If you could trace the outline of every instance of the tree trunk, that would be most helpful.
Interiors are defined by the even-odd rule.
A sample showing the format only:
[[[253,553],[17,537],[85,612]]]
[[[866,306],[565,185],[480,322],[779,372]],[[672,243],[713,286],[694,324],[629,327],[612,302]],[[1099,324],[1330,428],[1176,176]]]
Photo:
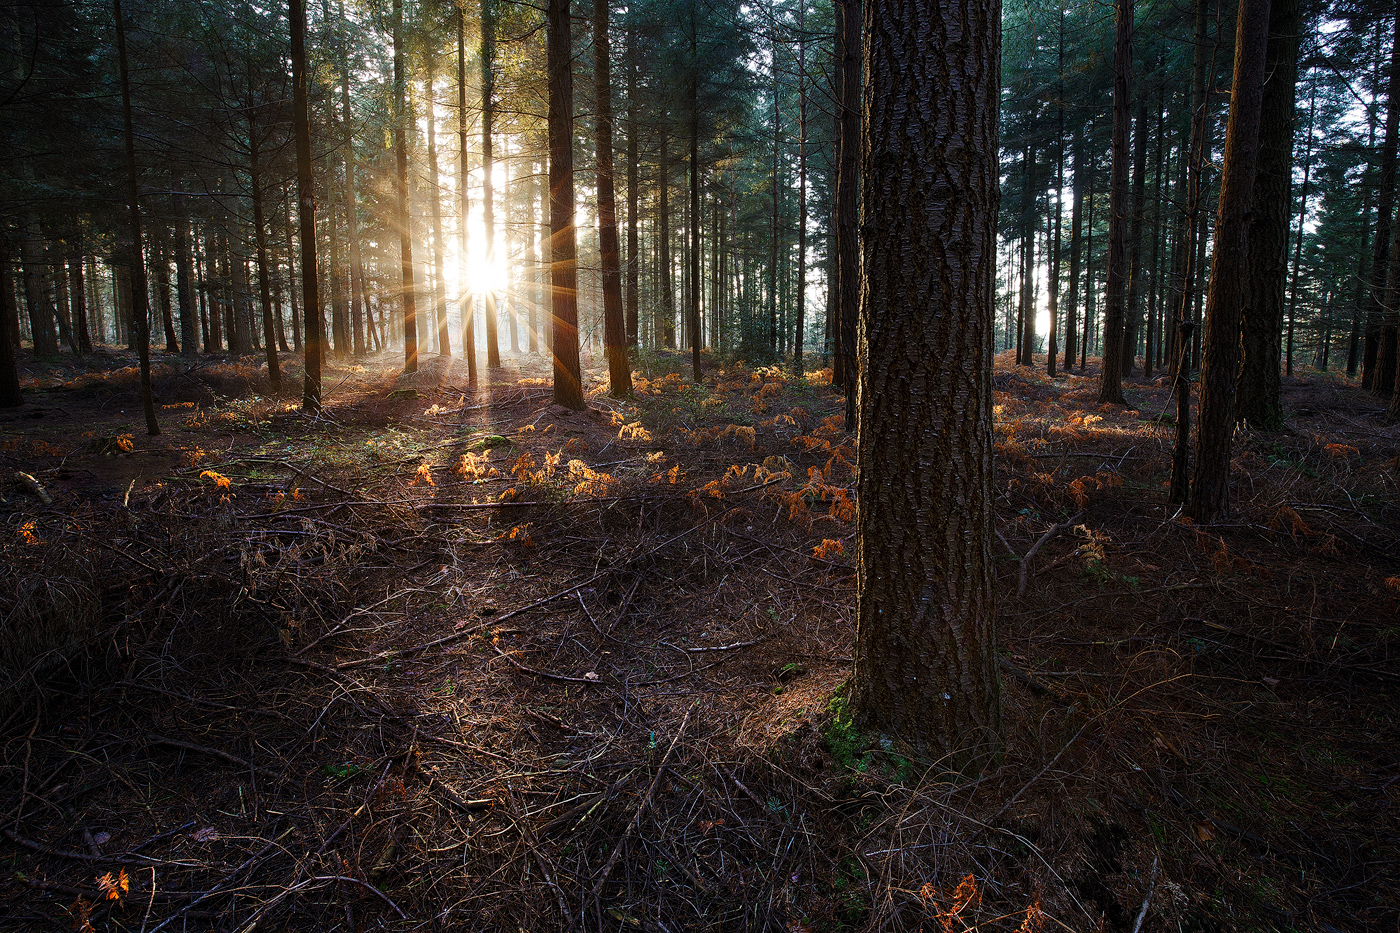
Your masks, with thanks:
[[[459,149],[458,174],[460,260],[465,274],[465,265],[469,252],[468,226],[469,210],[468,172],[469,168],[465,38],[465,14],[463,5],[457,5],[457,27],[458,139]],[[475,386],[478,377],[475,329],[474,298],[468,276],[463,274],[458,296],[461,321],[462,352],[467,363],[469,384]]]
[[[632,391],[630,364],[627,357],[627,332],[624,314],[613,171],[613,126],[609,34],[609,0],[593,0],[593,30],[595,73],[597,196],[600,260],[604,310],[604,345],[609,367],[610,395],[623,398]]]
[[[1142,284],[1144,279],[1141,258],[1145,227],[1145,218],[1147,146],[1147,94],[1140,93],[1134,123],[1131,220],[1129,231],[1128,290],[1125,305],[1126,313],[1122,351],[1122,374],[1129,375],[1135,373],[1137,350],[1142,328]]]
[[[396,166],[396,216],[400,249],[400,285],[402,296],[405,373],[417,372],[418,346],[415,277],[412,247],[412,233],[408,202],[407,136],[410,118],[408,105],[402,31],[402,0],[393,0],[393,39],[394,107],[393,132]]]
[[[804,332],[807,261],[807,101],[805,66],[806,34],[805,12],[806,0],[798,0],[798,36],[799,146],[799,182],[797,240],[798,257],[794,309],[795,328],[794,332],[793,373],[799,380],[803,375]]]
[[[303,411],[319,412],[321,408],[322,372],[324,349],[317,270],[315,209],[311,149],[310,118],[305,49],[305,17],[304,0],[289,0],[293,97],[293,115],[297,170],[297,192],[301,253],[302,304],[305,311],[305,370],[303,392]]]
[[[1394,216],[1394,200],[1397,164],[1397,131],[1400,127],[1400,0],[1396,2],[1387,95],[1387,108],[1381,156],[1381,175],[1378,190],[1378,205],[1375,237],[1373,243],[1370,294],[1364,321],[1361,367],[1363,388],[1375,391],[1376,366],[1381,334]]]
[[[838,117],[835,224],[837,273],[836,348],[833,383],[845,389],[845,427],[853,431],[856,426],[856,392],[859,359],[856,350],[856,335],[860,290],[859,255],[859,205],[862,102],[861,29],[861,0],[840,0],[837,17]]]
[[[0,408],[13,408],[23,405],[23,395],[19,379],[16,359],[18,328],[18,309],[14,284],[11,280],[9,242],[0,231]]]
[[[866,15],[867,115],[862,216],[870,235],[862,240],[864,279],[860,316],[861,344],[868,354],[862,367],[858,437],[857,628],[851,702],[856,725],[875,734],[897,736],[922,757],[970,770],[990,760],[1000,749],[1001,723],[994,621],[991,420],[991,381],[998,188],[999,4],[992,0],[869,0]],[[908,101],[939,102],[938,106],[906,106]],[[960,36],[956,44],[939,41],[952,32]]]
[[[430,67],[428,76],[425,80],[426,124],[428,137],[429,183],[434,242],[433,249],[433,261],[435,308],[439,354],[445,357],[452,357],[448,327],[445,278],[445,243],[442,218],[440,183],[433,96],[432,71]]]
[[[578,411],[586,407],[582,392],[578,334],[576,253],[574,215],[575,209],[573,174],[573,92],[570,17],[570,0],[549,0],[547,19],[548,121],[551,245],[551,294],[555,403]]]
[[[481,0],[482,138],[483,188],[482,201],[486,267],[493,270],[495,261],[495,233],[493,175],[494,63],[495,0]],[[488,284],[483,288],[488,368],[501,367],[496,297],[493,284]]]
[[[1241,366],[1237,389],[1237,420],[1269,432],[1281,428],[1284,421],[1281,394],[1280,357],[1288,266],[1288,241],[1291,222],[1293,151],[1296,121],[1295,95],[1302,19],[1299,0],[1272,0],[1265,72],[1268,76],[1263,92],[1258,155],[1248,241],[1247,275],[1242,302]]]
[[[1245,283],[1250,214],[1258,155],[1266,55],[1270,22],[1270,0],[1241,0],[1239,7],[1234,68],[1216,234],[1206,309],[1195,464],[1191,482],[1190,511],[1196,523],[1211,523],[1229,514],[1229,466],[1232,435],[1235,427],[1235,395]]]
[[[1073,369],[1076,362],[1077,312],[1079,301],[1079,281],[1081,265],[1083,202],[1087,194],[1085,144],[1082,130],[1076,130],[1072,151],[1073,159],[1073,173],[1068,294],[1068,306],[1066,310],[1064,368],[1067,372]]]
[[[271,295],[270,268],[267,251],[263,198],[259,159],[260,146],[257,127],[250,110],[249,122],[250,146],[250,176],[257,255],[257,264],[262,311],[264,348],[268,367],[269,383],[274,394],[280,392],[281,386],[280,368],[277,354],[275,328],[273,318],[274,308]]]
[[[129,204],[130,232],[129,266],[132,285],[133,322],[140,369],[140,392],[148,433],[151,437],[161,434],[155,413],[149,353],[149,318],[147,285],[142,248],[142,221],[139,203],[139,184],[134,145],[134,134],[123,15],[120,0],[113,0],[119,63]]]
[[[670,182],[669,137],[663,127],[661,134],[659,164],[659,202],[658,209],[659,231],[657,235],[660,267],[660,301],[656,303],[656,317],[653,337],[655,346],[675,350],[675,314],[673,276],[671,249],[671,232],[669,196]]]
[[[1126,250],[1129,183],[1129,133],[1131,89],[1133,22],[1133,0],[1115,0],[1115,33],[1112,154],[1109,200],[1109,249],[1103,331],[1103,368],[1098,399],[1099,403],[1126,404],[1122,387],[1122,370],[1126,309],[1127,261]]]

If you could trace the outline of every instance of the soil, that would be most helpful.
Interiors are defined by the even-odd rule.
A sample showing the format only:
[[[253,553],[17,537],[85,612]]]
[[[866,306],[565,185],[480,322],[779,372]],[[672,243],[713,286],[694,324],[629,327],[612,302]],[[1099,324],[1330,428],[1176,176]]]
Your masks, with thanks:
[[[278,393],[249,361],[156,359],[160,436],[145,436],[132,357],[110,348],[81,361],[22,362],[27,404],[0,414],[0,744],[0,928],[7,930],[1110,930],[1394,930],[1400,922],[1400,498],[1400,428],[1384,425],[1384,405],[1334,373],[1285,380],[1286,428],[1236,434],[1230,520],[1196,527],[1166,500],[1172,430],[1166,380],[1129,379],[1129,408],[1096,405],[1097,373],[1045,376],[999,357],[996,374],[997,520],[1005,754],[978,776],[958,776],[848,726],[841,697],[853,645],[853,449],[830,378],[712,361],[704,382],[691,384],[686,357],[647,354],[632,398],[608,398],[602,361],[589,361],[587,412],[552,405],[547,364],[520,357],[471,386],[462,363],[430,357],[412,377],[391,357],[330,363],[322,415],[301,414],[295,368]]]

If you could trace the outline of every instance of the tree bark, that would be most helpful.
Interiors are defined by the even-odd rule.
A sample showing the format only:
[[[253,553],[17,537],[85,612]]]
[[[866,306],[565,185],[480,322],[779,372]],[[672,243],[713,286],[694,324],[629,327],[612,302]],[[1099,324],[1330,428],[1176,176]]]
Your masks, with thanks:
[[[856,328],[860,295],[859,250],[859,213],[861,126],[861,0],[840,0],[837,17],[838,118],[835,233],[836,237],[836,330],[833,384],[845,389],[845,425],[848,430],[855,430],[858,368],[859,359],[856,350]]]
[[[1001,721],[995,641],[992,553],[991,375],[998,191],[999,5],[995,0],[868,0],[865,19],[866,120],[862,249],[864,277],[860,315],[861,376],[858,438],[857,619],[852,709],[858,727],[905,741],[919,756],[971,770],[988,761],[1000,749]]]
[[[278,393],[281,389],[281,377],[277,352],[270,279],[270,265],[268,260],[259,155],[260,151],[258,129],[250,108],[249,123],[250,153],[250,178],[253,207],[260,295],[262,310],[264,347],[268,369],[269,383],[273,392]]]
[[[586,407],[582,392],[578,334],[576,249],[574,220],[575,206],[573,174],[573,90],[570,21],[570,0],[549,0],[547,22],[548,118],[551,245],[551,293],[555,403],[579,411]]]
[[[321,408],[322,370],[324,355],[323,325],[320,312],[314,194],[311,151],[310,114],[305,51],[305,17],[304,0],[289,0],[293,97],[293,115],[297,170],[297,193],[301,256],[302,306],[305,312],[303,411],[319,412]]]
[[[1237,419],[1259,429],[1273,431],[1283,426],[1284,418],[1281,395],[1280,355],[1288,271],[1288,244],[1291,221],[1293,154],[1296,119],[1296,84],[1302,19],[1299,0],[1272,0],[1260,123],[1259,150],[1248,239],[1247,276],[1242,301],[1241,364],[1237,389]]]
[[[609,0],[593,0],[593,30],[595,73],[597,196],[600,260],[604,310],[604,345],[609,367],[610,395],[623,398],[632,391],[631,372],[627,354],[627,334],[624,314],[613,171],[613,123],[609,33]]]
[[[1232,435],[1235,427],[1235,395],[1245,283],[1250,215],[1258,154],[1266,55],[1270,20],[1270,0],[1241,0],[1238,15],[1235,58],[1216,233],[1202,342],[1203,353],[1195,463],[1191,483],[1190,512],[1194,520],[1205,525],[1229,514],[1229,465]]]
[[[482,138],[483,189],[482,202],[486,267],[493,270],[495,261],[495,232],[493,174],[494,64],[495,0],[481,0]],[[493,283],[487,283],[483,289],[487,362],[489,369],[501,367],[496,299]]]
[[[149,317],[147,283],[142,248],[142,221],[139,203],[139,184],[134,145],[134,134],[125,37],[125,27],[120,0],[113,0],[119,61],[130,221],[130,238],[129,267],[132,284],[133,317],[140,371],[140,392],[148,433],[151,437],[161,434],[155,413],[149,353]]]
[[[0,232],[0,408],[12,408],[22,406],[24,399],[19,379],[16,359],[18,328],[18,307],[14,285],[11,276],[9,242]]]
[[[1109,201],[1109,250],[1103,330],[1103,366],[1098,399],[1099,403],[1126,404],[1122,387],[1123,346],[1126,314],[1128,197],[1129,191],[1129,136],[1134,0],[1115,0],[1115,34],[1112,153]]]

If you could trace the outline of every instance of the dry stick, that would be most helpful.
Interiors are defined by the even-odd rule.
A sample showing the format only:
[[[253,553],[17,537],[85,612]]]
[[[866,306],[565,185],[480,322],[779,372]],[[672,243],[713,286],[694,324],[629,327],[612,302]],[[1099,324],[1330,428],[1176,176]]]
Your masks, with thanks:
[[[522,672],[548,679],[562,682],[588,684],[595,684],[599,682],[597,678],[575,677],[563,675],[528,667],[515,660],[515,658],[493,645],[498,655]]]
[[[1131,933],[1139,933],[1145,919],[1151,899],[1154,893],[1158,874],[1159,864],[1159,858],[1154,856],[1148,888],[1134,923]]]
[[[216,757],[251,771],[260,771],[275,777],[279,775],[275,770],[260,766],[218,749],[199,745],[168,737],[152,734],[150,738],[154,744],[171,746]]]
[[[438,647],[456,641],[468,638],[492,626],[558,599],[565,597],[607,575],[617,571],[640,559],[644,555],[638,554],[582,579],[571,582],[564,588],[523,606],[474,626],[434,640],[401,650],[390,650],[363,658],[338,664],[332,669],[337,672],[392,657],[401,657]],[[644,553],[652,554],[707,525],[738,506],[731,506],[725,509],[649,549]],[[745,492],[763,487],[766,483],[740,491]],[[288,659],[311,665],[315,662],[305,662],[295,659]]]
[[[517,826],[536,864],[547,883],[553,889],[561,915],[567,929],[573,930],[575,926],[563,892],[555,880],[539,850],[538,843],[531,829],[521,816],[514,799],[513,790],[507,780],[507,793],[506,798]]]
[[[1065,529],[1072,526],[1084,513],[1080,512],[1063,522],[1052,525],[1027,552],[1020,562],[1020,572],[1018,592],[1018,596],[1024,595],[1027,585],[1027,575],[1031,560],[1042,546]]]
[[[627,827],[621,840],[617,842],[603,870],[597,878],[590,899],[596,902],[607,879],[619,858],[622,849],[634,834],[641,818],[648,807],[661,778],[665,771],[673,752],[686,729],[695,704],[686,714],[680,727],[672,741],[647,791]]]

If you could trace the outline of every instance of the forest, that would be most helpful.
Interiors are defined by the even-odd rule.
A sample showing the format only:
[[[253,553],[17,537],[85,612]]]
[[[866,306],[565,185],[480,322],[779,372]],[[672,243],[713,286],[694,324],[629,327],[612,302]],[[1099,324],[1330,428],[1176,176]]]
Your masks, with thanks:
[[[1394,931],[1400,917],[1400,5],[1363,0],[1067,0],[1054,8],[1020,0],[3,0],[0,4],[0,880],[0,930],[294,930],[1255,931]]]

